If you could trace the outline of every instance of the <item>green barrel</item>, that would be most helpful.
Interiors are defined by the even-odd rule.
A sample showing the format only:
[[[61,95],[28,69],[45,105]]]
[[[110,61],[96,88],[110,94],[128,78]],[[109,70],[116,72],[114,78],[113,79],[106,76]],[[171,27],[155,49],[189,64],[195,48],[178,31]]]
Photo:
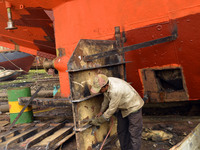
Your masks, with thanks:
[[[9,107],[10,117],[10,122],[12,123],[14,120],[18,115],[23,108],[25,106],[19,105],[18,100],[19,97],[29,97],[31,96],[31,92],[30,87],[19,87],[17,88],[10,88],[7,90],[8,98]],[[15,124],[29,123],[33,121],[33,116],[32,107],[30,106],[28,106],[24,111]]]

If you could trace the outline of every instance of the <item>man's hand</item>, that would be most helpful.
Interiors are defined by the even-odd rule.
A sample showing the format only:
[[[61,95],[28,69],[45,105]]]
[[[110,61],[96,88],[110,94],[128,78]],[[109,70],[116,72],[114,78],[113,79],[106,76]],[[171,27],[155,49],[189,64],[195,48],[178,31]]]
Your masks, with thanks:
[[[89,124],[97,126],[100,126],[101,124],[100,122],[99,124],[98,118],[96,118],[92,120],[91,121]]]
[[[102,114],[100,117],[97,117],[90,122],[89,124],[97,126],[99,126],[103,123],[109,120],[106,120],[103,116]]]
[[[97,117],[99,117],[104,113],[100,112],[95,116]]]

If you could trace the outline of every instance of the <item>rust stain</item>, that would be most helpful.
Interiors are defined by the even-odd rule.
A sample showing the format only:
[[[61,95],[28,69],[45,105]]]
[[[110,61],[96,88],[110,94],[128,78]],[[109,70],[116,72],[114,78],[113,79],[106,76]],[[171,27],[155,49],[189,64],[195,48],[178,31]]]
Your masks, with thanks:
[[[91,107],[92,111],[93,112],[94,112],[95,106],[93,106]]]
[[[90,146],[86,149],[88,150],[92,150],[92,147]]]

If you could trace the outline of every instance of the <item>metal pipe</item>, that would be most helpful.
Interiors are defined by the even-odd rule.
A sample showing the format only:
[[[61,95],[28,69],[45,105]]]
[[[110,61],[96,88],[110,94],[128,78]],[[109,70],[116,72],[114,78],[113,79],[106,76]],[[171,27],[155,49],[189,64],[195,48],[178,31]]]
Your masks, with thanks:
[[[6,1],[5,3],[6,5],[8,18],[7,27],[4,29],[9,30],[17,29],[17,27],[15,27],[12,19],[11,6],[11,4],[10,3]]]

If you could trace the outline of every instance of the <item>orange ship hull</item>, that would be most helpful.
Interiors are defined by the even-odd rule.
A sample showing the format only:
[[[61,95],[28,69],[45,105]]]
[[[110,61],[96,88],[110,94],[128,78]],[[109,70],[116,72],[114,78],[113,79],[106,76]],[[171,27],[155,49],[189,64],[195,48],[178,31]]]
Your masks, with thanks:
[[[55,65],[60,72],[61,80],[61,91],[65,96],[69,96],[69,85],[66,70],[60,62],[67,63],[79,39],[98,39],[105,40],[114,39],[114,27],[119,26],[125,31],[127,39],[125,46],[139,43],[169,35],[172,27],[172,21],[176,21],[178,28],[178,39],[173,42],[158,45],[129,52],[125,54],[126,61],[131,61],[133,62],[126,65],[127,77],[127,81],[132,83],[133,87],[142,95],[150,89],[149,87],[151,83],[144,83],[143,75],[142,71],[148,68],[160,70],[173,68],[174,69],[178,69],[178,73],[182,73],[182,82],[185,92],[183,97],[180,97],[180,93],[174,93],[178,95],[178,97],[168,98],[168,101],[182,100],[191,99],[189,100],[199,99],[199,93],[198,95],[200,81],[198,67],[200,64],[198,60],[199,56],[200,56],[198,51],[200,36],[200,31],[198,27],[200,24],[200,0],[186,1],[177,0],[173,1],[161,1],[157,0],[153,1],[134,1],[130,0],[126,1],[119,0],[113,1],[71,1],[59,6],[54,9],[55,23],[56,44],[58,48],[64,48],[67,55],[58,58],[54,61]],[[161,93],[151,97],[158,98],[158,101],[163,101],[163,96],[174,96],[172,95],[166,95],[165,91]],[[156,87],[152,87],[151,93],[160,91]],[[152,86],[159,86],[158,84],[152,83]],[[147,84],[146,91],[145,90],[144,84]],[[156,80],[155,77],[149,80]],[[179,87],[177,91],[182,91]]]
[[[70,87],[67,64],[79,40],[84,39],[114,40],[114,27],[120,26],[121,30],[125,31],[127,40],[125,46],[131,45],[163,37],[168,36],[172,27],[173,22],[177,22],[178,32],[178,38],[174,41],[125,53],[126,61],[133,61],[126,65],[127,80],[142,96],[147,93],[151,98],[151,102],[159,101],[196,100],[200,98],[199,93],[200,76],[199,67],[199,48],[200,32],[199,28],[200,22],[200,0],[185,1],[177,0],[172,1],[166,0],[141,1],[135,0],[104,0],[100,1],[96,0],[78,0],[68,1],[62,0],[49,2],[48,4],[42,0],[38,2],[34,0],[30,3],[26,1],[8,0],[14,6],[13,13],[13,18],[17,18],[16,22],[17,30],[8,33],[3,31],[0,38],[0,45],[13,48],[13,42],[22,45],[20,50],[29,53],[53,59],[55,55],[55,49],[57,49],[57,57],[54,61],[54,66],[58,69],[60,78],[61,92],[63,97],[68,97],[70,94]],[[44,14],[40,15],[32,8],[40,7],[43,9],[51,9],[54,17],[52,19],[51,15]],[[32,24],[32,26],[26,28],[19,23],[20,18]],[[26,36],[18,36],[19,31]],[[14,42],[7,40],[12,38]],[[53,39],[55,33],[55,44]],[[51,31],[54,26],[54,33]],[[26,30],[30,30],[33,34],[30,33]],[[37,8],[39,12],[42,9]],[[170,84],[173,82],[178,84]]]

